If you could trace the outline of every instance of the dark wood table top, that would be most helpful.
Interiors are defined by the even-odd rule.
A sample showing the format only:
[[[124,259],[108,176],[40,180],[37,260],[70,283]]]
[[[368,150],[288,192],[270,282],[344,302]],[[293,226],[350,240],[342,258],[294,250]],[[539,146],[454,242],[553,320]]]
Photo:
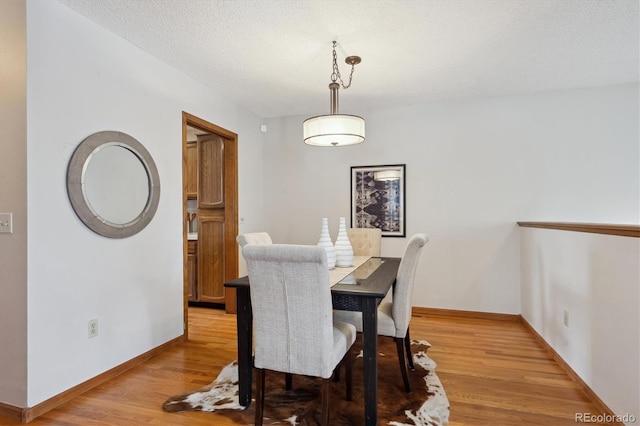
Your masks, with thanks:
[[[346,277],[331,287],[332,294],[365,297],[384,298],[395,279],[401,259],[388,257],[372,257],[366,262]],[[237,279],[224,283],[225,287],[238,288],[250,286],[249,277],[244,276]]]

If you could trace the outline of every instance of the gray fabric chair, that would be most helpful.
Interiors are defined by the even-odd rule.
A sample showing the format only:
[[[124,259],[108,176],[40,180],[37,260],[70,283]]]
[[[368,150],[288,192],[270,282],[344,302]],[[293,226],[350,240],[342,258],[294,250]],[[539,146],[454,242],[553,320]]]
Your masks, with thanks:
[[[379,257],[381,254],[381,229],[377,228],[347,228],[347,234],[349,239],[355,256],[366,256]]]
[[[414,366],[410,346],[409,322],[411,318],[412,308],[411,301],[414,283],[415,272],[423,246],[429,241],[425,234],[416,234],[410,238],[401,260],[393,289],[392,302],[382,302],[378,309],[378,335],[393,337],[396,343],[401,372],[406,392],[411,392],[410,385],[408,380],[407,365],[414,371]],[[343,311],[335,310],[334,315],[334,320],[354,324],[358,332],[362,332],[362,314],[358,312]]]
[[[272,244],[272,240],[270,236],[267,232],[256,232],[252,233],[247,233],[238,235],[236,239],[239,245],[243,247],[248,244],[266,245]],[[285,386],[286,390],[292,390],[292,375],[289,373],[285,373]]]
[[[343,359],[346,370],[347,400],[351,400],[351,348],[356,338],[356,330],[353,325],[334,321],[332,315],[332,303],[326,254],[323,247],[279,244],[263,245],[247,244],[241,249],[247,262],[254,327],[254,365],[256,369],[256,425],[262,425],[264,401],[264,384],[265,370],[319,377],[323,379],[321,387],[322,413],[322,424],[328,424],[329,389],[331,375]]]
[[[236,239],[239,245],[243,247],[248,244],[272,244],[272,240],[269,234],[265,232],[256,232],[254,233],[247,233],[238,235]]]

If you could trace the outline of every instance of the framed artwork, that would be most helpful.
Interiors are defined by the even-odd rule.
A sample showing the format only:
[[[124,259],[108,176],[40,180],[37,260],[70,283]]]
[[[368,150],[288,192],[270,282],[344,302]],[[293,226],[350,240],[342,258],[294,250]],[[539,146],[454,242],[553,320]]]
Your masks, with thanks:
[[[364,166],[351,166],[351,228],[377,228],[381,229],[383,237],[405,237],[406,224],[405,219],[405,164],[398,165]]]

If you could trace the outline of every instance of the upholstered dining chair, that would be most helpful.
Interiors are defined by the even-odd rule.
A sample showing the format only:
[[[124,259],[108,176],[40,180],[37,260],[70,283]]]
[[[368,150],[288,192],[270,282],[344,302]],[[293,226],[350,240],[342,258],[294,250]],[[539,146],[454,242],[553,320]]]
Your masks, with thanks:
[[[400,263],[395,282],[391,302],[382,302],[378,309],[378,334],[391,337],[395,340],[400,367],[404,385],[406,392],[411,392],[410,384],[408,379],[407,364],[411,370],[415,370],[410,345],[409,325],[412,311],[411,299],[413,290],[415,273],[421,252],[428,239],[425,234],[417,234],[412,236],[406,246]],[[354,324],[358,332],[362,332],[362,313],[356,312],[335,310],[334,315],[334,320]]]
[[[335,321],[332,315],[332,303],[326,254],[323,247],[279,244],[263,245],[247,244],[241,249],[247,263],[254,324],[254,366],[256,370],[256,404],[255,425],[263,424],[265,370],[317,377],[324,379],[321,384],[322,424],[329,425],[329,389],[333,372],[342,362],[346,369],[347,400],[351,400],[351,349],[357,333],[354,325]]]
[[[272,244],[272,240],[270,236],[267,232],[255,232],[253,233],[247,233],[238,235],[236,239],[239,245],[243,247],[248,244],[258,244],[256,245]],[[286,390],[292,390],[292,374],[286,372],[285,377],[285,386]]]
[[[253,233],[247,233],[238,235],[236,239],[237,243],[242,247],[248,244],[272,244],[272,240],[270,236],[267,232],[255,232]]]
[[[347,228],[347,234],[349,239],[355,256],[366,256],[379,257],[381,252],[381,229],[375,228]]]
[[[272,240],[270,236],[267,232],[254,232],[252,233],[247,233],[238,235],[236,239],[241,248],[248,244],[256,244],[260,245],[267,244],[272,244]],[[286,373],[285,378],[285,387],[288,391],[292,389],[292,376],[290,373]]]

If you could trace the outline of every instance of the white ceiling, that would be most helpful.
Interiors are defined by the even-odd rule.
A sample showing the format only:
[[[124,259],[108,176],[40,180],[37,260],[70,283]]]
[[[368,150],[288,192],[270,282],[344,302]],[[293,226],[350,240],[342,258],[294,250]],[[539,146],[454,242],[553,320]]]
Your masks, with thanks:
[[[331,41],[337,39],[340,70],[344,78],[350,73],[343,59],[349,55],[362,56],[362,63],[356,67],[351,89],[340,89],[340,112],[357,114],[368,108],[389,104],[408,104],[484,96],[497,96],[633,82],[639,80],[639,0],[364,0],[360,1],[288,0],[59,0],[64,4],[211,88],[263,118],[292,115],[325,114],[329,112],[329,83],[332,70]]]

